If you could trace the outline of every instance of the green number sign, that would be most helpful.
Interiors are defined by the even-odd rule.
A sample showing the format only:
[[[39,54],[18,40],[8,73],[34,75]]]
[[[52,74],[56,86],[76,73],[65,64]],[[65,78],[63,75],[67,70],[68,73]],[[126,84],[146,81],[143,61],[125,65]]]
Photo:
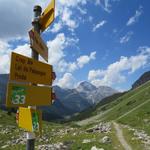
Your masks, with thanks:
[[[38,113],[36,112],[35,111],[32,115],[32,125],[33,131],[39,131],[39,124]]]
[[[26,95],[26,88],[25,87],[17,86],[13,86],[12,89],[11,98],[12,104],[24,104],[25,103]]]

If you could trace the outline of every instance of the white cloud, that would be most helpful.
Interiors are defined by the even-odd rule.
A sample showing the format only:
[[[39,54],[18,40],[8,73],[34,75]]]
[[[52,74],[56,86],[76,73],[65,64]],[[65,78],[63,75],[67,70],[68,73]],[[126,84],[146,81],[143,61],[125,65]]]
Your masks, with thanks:
[[[104,24],[108,23],[106,22],[108,21],[104,20],[100,22],[93,27],[92,31],[94,32],[101,27],[105,25]]]
[[[105,75],[105,71],[103,70],[97,69],[99,70],[91,70],[89,71],[88,80],[92,81],[93,79],[103,77]]]
[[[63,50],[68,44],[67,45],[67,40],[64,34],[62,33],[61,33],[57,35],[54,40],[50,41],[47,42],[47,45],[49,49],[49,63],[53,65],[58,63],[64,56],[64,54]]]
[[[77,65],[81,68],[86,64],[90,62],[90,60],[94,60],[95,58],[96,52],[92,52],[90,55],[90,56],[85,55],[83,56],[79,56],[81,57],[77,58]]]
[[[98,0],[100,1],[97,0],[96,3],[101,6],[101,8],[105,10],[106,12],[110,13],[111,11],[111,7],[110,0]]]
[[[142,14],[143,13],[141,5],[137,11],[136,9],[135,15],[130,18],[129,19],[127,23],[125,24],[128,26],[132,25],[137,22],[139,18]]]
[[[69,62],[65,60],[66,55],[64,50],[69,46],[76,46],[77,42],[78,44],[79,39],[75,38],[66,37],[64,34],[65,33],[59,33],[52,41],[48,41],[47,44],[47,45],[49,49],[49,64],[53,65],[54,66],[54,70],[58,73],[68,72],[72,72],[83,67],[90,62],[90,61],[95,59],[96,52],[91,52],[91,53],[88,57],[88,55],[79,56],[75,61]],[[6,42],[4,42],[0,40],[0,45],[2,49],[1,48],[0,55],[0,60],[2,60],[2,62],[0,64],[0,69],[1,73],[4,73],[9,72],[10,56],[10,54],[12,51],[26,56],[31,56],[31,50],[29,44],[19,45],[15,48],[12,48],[11,45]],[[9,59],[6,59],[7,58]]]
[[[71,20],[72,12],[70,9],[66,8],[65,8],[62,15],[62,21],[72,30],[76,28],[78,26],[77,21],[76,21],[72,19]]]
[[[55,33],[59,31],[64,27],[66,26],[68,30],[73,31],[78,27],[80,23],[81,23],[79,17],[80,19],[81,15],[85,15],[87,13],[85,8],[82,7],[87,4],[87,0],[67,0],[69,1],[63,0],[60,0],[56,1],[56,10],[55,21],[57,18],[58,22],[54,23],[55,24],[51,27],[53,28],[47,31],[55,32]],[[75,10],[79,10],[80,12],[80,14],[74,14]],[[61,24],[61,28],[60,26]]]
[[[10,40],[18,38],[26,38],[28,30],[32,27],[31,23],[33,18],[34,13],[33,12],[33,7],[36,5],[40,5],[43,9],[44,10],[50,2],[50,0],[43,0],[45,1],[38,0],[34,1],[30,0],[12,0],[14,1],[6,0],[0,0],[0,16],[1,20],[0,27],[0,39]],[[61,26],[67,26],[69,30],[74,30],[78,25],[78,16],[74,14],[74,10],[79,8],[80,6],[82,13],[78,15],[84,15],[85,11],[86,10],[81,8],[85,5],[86,5],[87,1],[88,0],[56,0],[55,22],[56,22],[57,26],[54,22],[54,26],[52,32],[61,31],[59,30],[63,27],[60,27],[60,23],[61,21]],[[57,20],[59,21],[57,23],[56,20]],[[84,10],[84,14],[83,12],[82,10]]]
[[[105,11],[108,13],[111,13],[112,9],[112,3],[118,2],[121,0],[95,0],[95,5],[99,6]]]
[[[129,31],[131,32],[129,32],[124,36],[120,38],[120,42],[121,44],[126,43],[128,42],[133,34],[133,32]]]
[[[67,88],[70,89],[74,88],[75,84],[75,79],[71,73],[65,73],[61,79],[60,78],[56,84],[57,85],[63,88]]]
[[[110,86],[115,85],[116,85],[125,81],[126,81],[126,76],[124,75],[125,71],[129,74],[133,73],[137,70],[143,67],[148,64],[148,63],[150,59],[150,48],[148,47],[140,47],[140,53],[134,56],[128,57],[123,57],[125,56],[120,57],[120,60],[114,63],[109,65],[106,70],[102,70],[98,69],[99,70],[93,70],[89,71],[88,78],[90,82],[97,86],[104,85]]]
[[[83,8],[78,7],[78,9],[82,15],[83,15],[87,14],[87,10],[85,9],[81,9]]]
[[[87,3],[87,0],[66,0],[68,1],[64,0],[59,0],[59,3],[64,6],[71,7],[75,7],[79,5],[79,4],[84,5]]]
[[[49,50],[49,63],[53,65],[57,72],[63,72],[67,71],[68,72],[72,72],[80,68],[81,68],[90,62],[90,61],[95,59],[96,52],[91,52],[91,53],[88,57],[88,55],[79,56],[74,62],[67,62],[65,59],[65,53],[64,49],[69,46],[75,46],[78,42],[80,40],[71,38],[68,37],[65,37],[64,33],[61,33],[57,35],[54,40],[50,41],[47,42],[47,43]]]
[[[0,65],[0,74],[4,73],[8,73],[9,71],[10,57],[9,55],[5,54],[4,55],[0,55],[0,62],[1,60]]]
[[[30,44],[26,44],[22,45],[18,45],[15,49],[11,50],[12,51],[20,54],[28,57],[31,57],[31,51],[32,51],[29,45]]]
[[[58,33],[56,32],[60,31],[60,29],[61,29],[63,25],[62,26],[62,22],[59,22],[54,24],[52,29],[49,30],[53,33]]]
[[[7,49],[9,49],[9,44],[5,41],[1,41],[0,39],[0,55],[7,53]]]
[[[12,51],[26,56],[31,56],[31,50],[28,44],[20,45],[13,49],[7,42],[1,41],[0,42],[0,47],[2,48],[0,52],[0,73],[9,73],[10,63],[10,59],[11,53]]]
[[[78,69],[78,67],[76,63],[77,62],[71,62],[73,63],[68,63],[67,68],[69,69],[66,71],[70,72],[73,72]]]
[[[0,16],[1,20],[0,27],[0,39],[3,40],[1,39],[7,40],[11,40],[17,38],[25,38],[27,37],[27,33],[29,29],[30,29],[32,25],[31,24],[33,16],[33,7],[38,4],[38,5],[45,6],[46,2],[41,2],[41,0],[31,1],[33,0],[12,0],[14,1],[6,0],[0,0]],[[48,0],[47,1],[48,3]]]

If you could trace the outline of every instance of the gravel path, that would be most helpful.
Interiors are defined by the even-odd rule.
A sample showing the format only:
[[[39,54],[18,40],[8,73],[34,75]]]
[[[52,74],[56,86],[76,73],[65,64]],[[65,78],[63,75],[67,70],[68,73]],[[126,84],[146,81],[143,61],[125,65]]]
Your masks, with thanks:
[[[120,127],[118,123],[114,122],[113,123],[114,127],[116,131],[116,135],[121,144],[125,150],[132,150],[131,146],[128,144],[123,135],[122,129]]]

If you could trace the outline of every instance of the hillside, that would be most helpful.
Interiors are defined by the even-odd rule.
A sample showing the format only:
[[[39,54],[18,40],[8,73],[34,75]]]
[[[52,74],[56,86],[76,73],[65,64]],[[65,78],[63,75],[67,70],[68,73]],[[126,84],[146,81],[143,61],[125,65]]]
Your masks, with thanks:
[[[112,128],[110,123],[97,124],[100,126],[106,127],[104,129],[100,129],[95,132],[89,132],[88,129],[90,127],[81,127],[77,126],[72,123],[63,124],[51,122],[44,122],[43,120],[43,133],[41,137],[37,137],[36,140],[35,146],[35,150],[53,150],[51,149],[58,150],[79,150],[77,149],[90,150],[96,148],[102,148],[106,150],[115,150],[114,147],[115,147],[119,150],[123,150],[123,149],[119,142],[116,138],[114,133],[114,129]],[[26,146],[26,139],[25,132],[21,129],[18,128],[16,123],[15,122],[15,118],[14,113],[11,117],[5,112],[0,110],[0,120],[1,118],[0,127],[0,149],[9,150],[24,150]]]
[[[113,99],[113,101],[104,105],[97,105],[97,107],[94,111],[93,113],[98,115],[105,112],[109,110],[109,112],[102,116],[100,119],[105,120],[114,120],[118,119],[123,115],[134,108],[140,105],[148,104],[149,102],[150,96],[149,92],[150,88],[150,81],[137,88],[128,92],[122,96],[118,98]],[[139,110],[142,108],[138,109]],[[110,98],[112,98],[111,96]]]
[[[75,115],[71,118],[71,121],[75,121],[85,119],[92,116],[97,115],[97,112],[100,111],[99,108],[100,109],[102,110],[101,111],[105,111],[105,104],[106,104],[110,103],[114,101],[118,98],[125,94],[127,92],[122,92],[124,93],[117,93],[107,97],[101,100],[97,105],[93,106],[90,107],[80,113],[79,113]]]
[[[150,146],[150,92],[150,81],[149,81],[135,89],[129,91],[125,93],[118,93],[103,99],[99,104],[94,107],[91,107],[85,111],[78,115],[69,122],[65,123],[59,122],[43,122],[43,133],[42,137],[37,138],[36,143],[36,149],[41,150],[51,149],[58,150],[76,150],[80,149],[87,150],[97,150],[101,148],[104,150],[121,150],[125,149],[132,150],[148,150]],[[10,150],[21,149],[25,149],[25,138],[24,131],[18,128],[16,124],[14,115],[10,116],[5,112],[0,110],[0,119],[1,117],[0,126],[0,149],[4,149],[9,150],[9,145],[11,145]],[[60,102],[56,105],[62,106]]]
[[[150,80],[150,71],[147,72],[145,72],[142,76],[141,74],[140,78],[135,81],[132,86],[132,89],[134,89],[145,83]]]
[[[104,99],[110,102],[109,103],[101,102],[101,106],[100,104],[96,106],[95,110],[91,111],[91,116],[85,120],[80,121],[76,121],[65,123],[43,122],[43,133],[42,137],[36,139],[36,149],[41,150],[49,149],[60,150],[76,150],[80,149],[87,150],[97,150],[101,148],[105,150],[121,150],[125,149],[134,150],[147,150],[150,145],[149,138],[150,140],[150,116],[149,118],[150,110],[150,93],[149,95],[150,87],[150,82],[148,82],[143,85],[137,88],[126,93],[121,94],[121,96],[118,94],[111,97]],[[10,116],[7,115],[6,112],[0,110],[0,116],[1,120],[0,125],[0,148],[3,149],[9,150],[9,145],[11,145],[10,150],[21,149],[25,149],[25,140],[24,131],[18,128],[15,122],[14,115]]]

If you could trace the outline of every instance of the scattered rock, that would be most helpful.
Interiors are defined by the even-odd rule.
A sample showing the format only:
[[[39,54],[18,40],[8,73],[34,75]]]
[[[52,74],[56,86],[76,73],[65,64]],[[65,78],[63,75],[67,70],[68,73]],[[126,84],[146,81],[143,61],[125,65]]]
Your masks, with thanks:
[[[0,148],[3,149],[4,149],[8,147],[10,145],[5,145]]]
[[[104,136],[101,140],[102,143],[106,144],[111,143],[111,141],[110,137],[106,136]]]
[[[81,142],[84,143],[89,143],[95,141],[95,139],[85,139]]]
[[[145,119],[143,120],[145,123],[149,123],[149,119]]]
[[[90,149],[93,150],[105,150],[102,148],[98,148],[95,146],[94,146]]]
[[[86,132],[93,133],[94,132],[107,133],[111,131],[111,123],[107,122],[109,123],[105,123],[101,122],[99,124],[93,127],[86,130]]]
[[[40,145],[36,148],[38,148],[38,150],[69,150],[70,148],[70,146],[68,145],[63,144],[65,143],[57,143],[55,144],[50,144],[44,145]]]
[[[127,125],[122,125],[126,128],[128,128],[128,130],[133,131],[133,134],[135,137],[131,139],[135,140],[133,139],[138,139],[143,143],[144,143],[145,146],[148,147],[146,146],[150,147],[150,136],[146,133],[144,132],[146,131],[140,130],[140,131],[131,127]]]

